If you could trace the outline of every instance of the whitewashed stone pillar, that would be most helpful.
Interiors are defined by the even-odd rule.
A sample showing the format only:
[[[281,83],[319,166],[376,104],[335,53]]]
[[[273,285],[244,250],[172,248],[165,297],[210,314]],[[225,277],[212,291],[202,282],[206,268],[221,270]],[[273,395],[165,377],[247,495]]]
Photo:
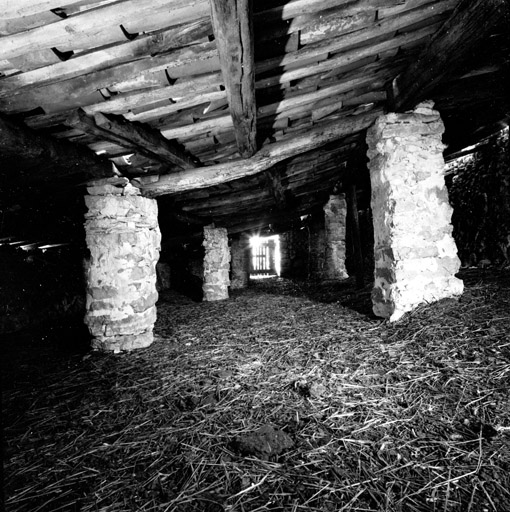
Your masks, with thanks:
[[[463,282],[454,276],[460,265],[450,223],[452,213],[444,180],[443,144],[441,138],[444,128],[438,112],[433,109],[433,102],[423,102],[415,110],[404,114],[391,113],[378,118],[367,134],[369,164],[372,190],[371,204],[374,222],[375,281],[372,293],[373,309],[376,315],[396,320],[419,304],[459,295],[463,292]]]
[[[330,195],[329,200],[324,207],[325,219],[326,248],[323,275],[325,279],[344,279],[348,277],[345,265],[346,246],[345,242],[346,236],[346,222],[347,206],[345,194]]]
[[[203,245],[205,248],[203,286],[203,301],[212,301],[226,299],[230,296],[228,295],[230,260],[230,253],[228,245],[228,236],[226,228],[215,228],[211,226],[204,226],[204,238]]]
[[[87,290],[85,322],[93,338],[93,348],[101,350],[118,352],[149,346],[153,340],[153,328],[156,318],[156,303],[158,296],[156,289],[156,266],[159,256],[161,237],[158,224],[156,200],[141,197],[139,190],[129,184],[125,177],[94,181],[87,189],[89,195],[84,197],[88,212],[85,216],[86,241],[90,254],[87,271]]]
[[[249,238],[245,235],[241,235],[241,236],[232,240],[231,247],[231,281],[230,283],[231,289],[241,289],[247,287],[249,282],[250,264]]]

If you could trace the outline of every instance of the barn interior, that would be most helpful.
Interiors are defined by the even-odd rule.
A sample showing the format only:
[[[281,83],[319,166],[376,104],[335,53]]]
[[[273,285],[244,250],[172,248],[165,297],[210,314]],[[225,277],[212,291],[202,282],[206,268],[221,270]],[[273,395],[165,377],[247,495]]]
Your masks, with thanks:
[[[510,509],[510,422],[508,397],[510,306],[510,180],[509,173],[510,63],[509,6],[506,0],[272,0],[6,0],[0,4],[0,331],[4,335],[3,388],[6,475],[5,500],[7,510],[253,511],[257,510],[496,511]]]

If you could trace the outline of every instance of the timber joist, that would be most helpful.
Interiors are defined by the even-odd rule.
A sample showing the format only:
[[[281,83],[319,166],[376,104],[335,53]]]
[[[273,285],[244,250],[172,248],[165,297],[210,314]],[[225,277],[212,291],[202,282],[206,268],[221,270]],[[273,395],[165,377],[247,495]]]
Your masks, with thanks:
[[[41,140],[51,140],[51,153],[60,166],[66,158],[70,169],[82,169],[90,157],[91,175],[110,174],[107,158],[149,197],[171,196],[176,220],[196,213],[200,219],[217,220],[234,229],[284,217],[289,219],[318,206],[342,174],[357,175],[345,167],[365,151],[364,132],[379,114],[395,109],[405,111],[424,99],[433,99],[446,124],[445,141],[458,150],[509,119],[509,103],[506,85],[509,69],[508,2],[504,0],[88,0],[19,0],[5,3],[0,10],[0,112],[3,116],[0,161],[11,162],[16,149],[15,141],[41,149]],[[36,150],[25,154],[24,163],[50,181],[62,175],[62,167],[37,164],[44,152]],[[95,163],[94,153],[103,157]]]

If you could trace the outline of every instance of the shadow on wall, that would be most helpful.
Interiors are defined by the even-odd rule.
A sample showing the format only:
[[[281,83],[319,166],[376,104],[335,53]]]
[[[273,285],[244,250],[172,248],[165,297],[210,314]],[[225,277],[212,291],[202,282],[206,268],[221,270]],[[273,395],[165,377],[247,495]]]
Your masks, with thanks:
[[[45,250],[37,249],[26,251],[3,244],[0,248],[0,266],[2,270],[0,280],[0,333],[10,333],[30,329],[49,329],[54,326],[70,325],[74,324],[82,326],[85,307],[85,279],[83,263],[83,250],[72,246],[63,246]]]
[[[186,296],[196,302],[201,302],[203,294],[202,288],[203,280],[203,262],[205,253],[204,248],[198,243],[193,244],[186,244],[180,247],[176,248],[170,253],[164,255],[166,259],[164,260],[169,266],[171,270],[171,274],[170,278],[171,284],[171,288]]]
[[[452,223],[453,233],[463,267],[479,266],[483,267],[493,265],[510,266],[510,148],[509,129],[506,128],[483,144],[475,152],[452,161],[447,165],[446,178],[450,202],[453,207]]]

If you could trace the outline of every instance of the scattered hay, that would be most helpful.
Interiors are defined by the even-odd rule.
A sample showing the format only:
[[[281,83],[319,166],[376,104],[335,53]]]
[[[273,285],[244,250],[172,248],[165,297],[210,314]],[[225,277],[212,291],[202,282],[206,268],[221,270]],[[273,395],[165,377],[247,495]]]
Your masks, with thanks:
[[[19,368],[6,367],[4,390],[5,483],[6,507],[8,511],[161,511],[251,512],[260,511],[444,511],[473,512],[510,510],[510,411],[508,395],[510,378],[510,283],[508,273],[490,274],[465,274],[469,287],[460,301],[448,300],[422,307],[393,325],[341,306],[351,301],[368,306],[367,290],[357,295],[352,287],[333,285],[311,287],[277,279],[235,294],[226,302],[196,304],[170,292],[160,300],[156,342],[150,348],[123,355],[82,354],[58,359],[28,357]],[[239,439],[253,438],[257,432],[276,432],[287,441],[259,457],[239,449]],[[331,302],[333,289],[338,292],[337,302]]]

